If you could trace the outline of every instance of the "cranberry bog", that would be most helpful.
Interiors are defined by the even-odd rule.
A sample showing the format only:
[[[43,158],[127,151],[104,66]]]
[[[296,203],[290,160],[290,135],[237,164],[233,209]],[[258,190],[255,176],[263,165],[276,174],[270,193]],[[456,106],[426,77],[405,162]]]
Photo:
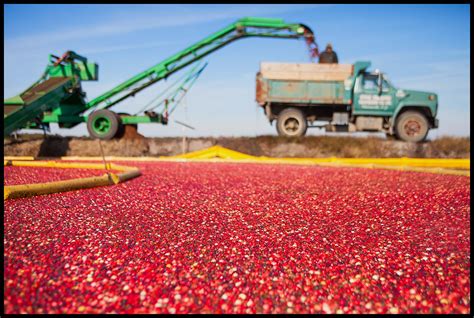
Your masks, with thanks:
[[[274,313],[470,313],[470,178],[460,175],[437,174],[425,172],[307,165],[216,162],[156,162],[129,161],[116,163],[138,167],[142,176],[113,185],[4,201],[4,313]],[[29,181],[61,180],[88,175],[84,170],[55,171],[39,168],[28,171],[23,167],[5,167],[4,186]]]

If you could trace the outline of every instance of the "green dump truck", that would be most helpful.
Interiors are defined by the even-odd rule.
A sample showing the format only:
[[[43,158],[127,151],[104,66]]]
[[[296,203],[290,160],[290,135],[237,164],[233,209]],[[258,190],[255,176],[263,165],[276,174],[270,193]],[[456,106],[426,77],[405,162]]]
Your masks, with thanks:
[[[437,111],[438,105],[438,96],[434,93],[402,89],[394,87],[384,74],[378,71],[368,72],[371,62],[360,61],[353,64],[314,64],[261,63],[260,70],[257,74],[256,91],[256,99],[271,123],[275,120],[278,133],[284,136],[305,136],[308,127],[319,127],[331,132],[354,132],[358,131],[375,132],[385,132],[387,136],[410,142],[420,142],[425,139],[430,129],[438,127]],[[316,121],[328,123],[321,125],[313,125]]]

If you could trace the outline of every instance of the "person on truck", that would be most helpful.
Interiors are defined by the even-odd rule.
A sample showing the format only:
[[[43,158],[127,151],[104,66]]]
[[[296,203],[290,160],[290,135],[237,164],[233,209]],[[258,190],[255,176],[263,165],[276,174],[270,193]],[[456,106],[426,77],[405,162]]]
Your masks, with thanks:
[[[320,55],[319,59],[319,63],[333,63],[337,64],[338,62],[338,58],[336,53],[332,48],[332,44],[330,43],[328,43],[325,50]]]

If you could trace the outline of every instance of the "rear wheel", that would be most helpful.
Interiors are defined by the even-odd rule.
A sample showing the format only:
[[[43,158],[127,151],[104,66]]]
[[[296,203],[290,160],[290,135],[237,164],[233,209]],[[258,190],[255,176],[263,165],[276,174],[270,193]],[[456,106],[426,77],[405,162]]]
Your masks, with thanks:
[[[420,142],[426,139],[429,129],[429,124],[427,119],[422,113],[415,111],[407,111],[398,116],[395,129],[396,137],[402,140],[410,142]]]
[[[121,120],[119,116],[115,113],[111,111],[105,109],[101,109],[92,113],[88,117],[87,128],[89,133],[91,137],[104,140],[109,140],[115,137],[117,133],[121,127]]]
[[[297,137],[306,135],[307,126],[307,122],[306,118],[304,114],[301,110],[294,108],[287,108],[281,112],[278,116],[277,121],[277,131],[280,136]]]

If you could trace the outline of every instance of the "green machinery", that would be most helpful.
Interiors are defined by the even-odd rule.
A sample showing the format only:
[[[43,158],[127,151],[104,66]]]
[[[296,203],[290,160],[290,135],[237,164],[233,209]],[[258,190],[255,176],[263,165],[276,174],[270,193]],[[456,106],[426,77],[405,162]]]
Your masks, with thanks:
[[[83,122],[87,123],[88,131],[93,138],[110,139],[118,136],[125,125],[135,125],[143,123],[154,123],[167,124],[168,120],[167,108],[164,113],[159,114],[152,111],[146,111],[142,114],[118,114],[109,110],[113,106],[136,94],[144,89],[182,69],[235,40],[246,37],[260,37],[305,39],[313,55],[317,55],[317,48],[312,30],[303,24],[286,23],[280,19],[258,18],[243,18],[140,73],[90,101],[86,101],[86,96],[81,87],[81,81],[98,81],[98,65],[90,62],[86,58],[71,51],[66,52],[62,57],[50,55],[50,61],[42,77],[34,84],[17,96],[4,100],[4,136],[10,135],[16,130],[25,128],[34,129],[42,129],[49,128],[49,123],[58,123],[60,128],[71,128]],[[190,75],[196,77],[202,70]]]

